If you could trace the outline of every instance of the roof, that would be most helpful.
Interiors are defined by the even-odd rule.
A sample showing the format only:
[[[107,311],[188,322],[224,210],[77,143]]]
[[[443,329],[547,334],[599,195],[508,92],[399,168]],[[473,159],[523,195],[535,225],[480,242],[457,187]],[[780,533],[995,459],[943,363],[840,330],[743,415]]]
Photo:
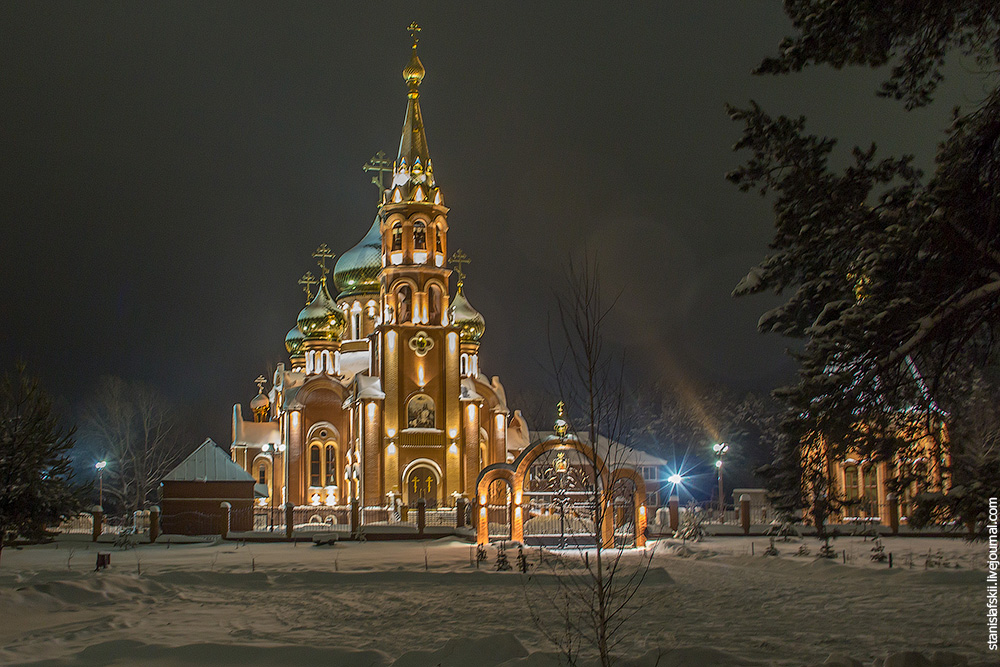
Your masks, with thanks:
[[[207,438],[202,444],[174,469],[164,477],[162,481],[183,481],[216,482],[226,481],[255,482],[254,478],[233,461],[226,452],[219,447],[211,438]]]

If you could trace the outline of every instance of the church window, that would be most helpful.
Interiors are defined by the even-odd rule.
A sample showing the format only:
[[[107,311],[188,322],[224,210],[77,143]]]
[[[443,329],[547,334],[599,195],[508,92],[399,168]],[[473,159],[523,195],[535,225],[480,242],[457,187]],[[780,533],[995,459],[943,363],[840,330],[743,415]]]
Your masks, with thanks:
[[[429,323],[434,324],[440,324],[442,316],[442,290],[436,285],[431,285],[428,290],[429,300]]]
[[[460,374],[464,376],[468,371],[468,355],[463,353],[460,357]]]
[[[849,500],[856,500],[860,496],[859,492],[858,481],[859,483],[858,468],[856,465],[847,465],[844,470],[845,480],[845,497]]]
[[[402,225],[398,222],[393,226],[392,233],[391,251],[397,251],[402,250]]]
[[[436,229],[435,238],[435,249],[437,253],[443,253],[442,244],[442,233],[440,229]]]
[[[425,394],[417,394],[411,398],[407,406],[407,424],[409,428],[435,428],[435,405],[433,399]]]
[[[401,324],[409,322],[411,318],[412,304],[412,289],[407,285],[402,285],[397,292],[397,300],[398,322]]]
[[[267,472],[265,464],[261,463],[259,467],[258,472],[258,483],[262,485],[267,485]]]
[[[335,447],[329,444],[325,446],[326,480],[325,486],[332,486],[336,485],[335,464]]]
[[[360,339],[362,331],[361,322],[361,312],[360,311],[352,313],[352,339]]]
[[[320,449],[318,445],[313,445],[310,449],[310,487],[319,487],[321,480],[321,472]]]
[[[424,223],[419,221],[414,224],[414,250],[426,250],[426,229]]]
[[[875,465],[868,465],[863,470],[864,496],[866,501],[870,504],[877,503],[878,499],[877,469]]]

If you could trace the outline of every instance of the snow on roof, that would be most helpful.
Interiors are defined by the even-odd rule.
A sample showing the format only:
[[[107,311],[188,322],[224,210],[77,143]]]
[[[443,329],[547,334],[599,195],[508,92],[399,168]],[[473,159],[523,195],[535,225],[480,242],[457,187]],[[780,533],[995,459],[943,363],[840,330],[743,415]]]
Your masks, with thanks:
[[[243,420],[238,403],[234,408],[233,444],[259,447],[265,444],[277,445],[280,441],[279,422],[275,421],[254,422]]]
[[[620,464],[633,467],[642,466],[665,466],[669,463],[663,459],[644,451],[632,448],[610,440],[602,435],[598,434],[597,454],[611,466],[615,463],[609,460],[609,453],[613,454],[612,458]],[[554,431],[530,431],[530,440],[531,444],[559,437]],[[580,434],[580,439],[586,442],[586,434]],[[575,438],[572,433],[566,438]]]
[[[357,383],[357,397],[360,399],[384,399],[385,395],[381,389],[380,378],[363,375],[357,375],[355,379]]]
[[[369,369],[371,359],[369,349],[342,352],[340,358],[340,368],[341,372],[345,377],[350,378]]]
[[[207,438],[202,444],[174,469],[164,477],[162,481],[191,481],[208,482],[231,481],[246,481],[253,482],[254,478],[234,462],[211,438]]]
[[[475,390],[475,382],[473,379],[466,377],[467,378],[462,378],[460,388],[460,399],[469,400],[478,400],[484,398]]]

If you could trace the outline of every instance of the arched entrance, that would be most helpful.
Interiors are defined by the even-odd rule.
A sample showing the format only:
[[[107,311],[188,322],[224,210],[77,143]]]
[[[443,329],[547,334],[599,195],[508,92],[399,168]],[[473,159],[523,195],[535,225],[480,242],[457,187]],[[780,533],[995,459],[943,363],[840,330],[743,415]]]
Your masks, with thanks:
[[[513,491],[508,480],[499,478],[489,483],[487,487],[486,498],[488,536],[490,540],[511,540],[511,509],[513,502]]]
[[[437,507],[440,478],[438,471],[427,463],[416,463],[407,468],[404,479],[406,503],[411,507],[415,507],[419,499],[423,498],[428,509]]]

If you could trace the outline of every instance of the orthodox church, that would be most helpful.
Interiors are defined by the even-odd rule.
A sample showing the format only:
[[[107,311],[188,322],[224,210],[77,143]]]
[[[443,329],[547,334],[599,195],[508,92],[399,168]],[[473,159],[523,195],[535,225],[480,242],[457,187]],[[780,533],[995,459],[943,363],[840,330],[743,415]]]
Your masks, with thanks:
[[[284,340],[289,363],[279,364],[267,390],[265,377],[257,378],[261,391],[251,402],[252,420],[245,419],[240,404],[234,405],[231,459],[255,479],[259,504],[344,505],[355,499],[365,508],[401,502],[412,506],[422,497],[428,507],[453,506],[458,496],[474,497],[478,473],[488,465],[508,462],[508,450],[525,448],[529,430],[519,414],[511,415],[500,380],[482,375],[478,354],[486,323],[466,298],[462,266],[469,260],[458,250],[448,262],[448,208],[435,176],[420,107],[420,85],[425,75],[414,34],[413,52],[403,72],[408,97],[396,161],[375,160],[365,168],[375,170],[382,195],[375,219],[358,244],[338,257],[329,280],[327,263],[334,255],[324,243],[316,252],[320,274],[317,281],[308,273],[302,280],[308,300]],[[387,186],[381,181],[384,171],[392,178]],[[452,273],[458,278],[455,293],[451,288]]]

